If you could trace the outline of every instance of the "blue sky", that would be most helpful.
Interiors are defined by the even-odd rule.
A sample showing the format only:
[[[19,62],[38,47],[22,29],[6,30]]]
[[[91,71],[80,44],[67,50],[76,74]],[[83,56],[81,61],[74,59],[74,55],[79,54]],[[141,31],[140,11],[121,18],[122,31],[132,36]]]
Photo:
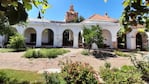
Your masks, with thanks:
[[[106,2],[105,4],[104,0],[48,0],[48,1],[51,6],[49,9],[48,8],[45,14],[42,14],[42,17],[43,15],[45,19],[54,20],[64,20],[64,18],[67,10],[68,12],[70,5],[74,5],[75,12],[76,10],[79,14],[80,15],[86,18],[88,18],[94,14],[97,14],[104,15],[106,11],[110,17],[117,19],[121,16],[123,10],[122,1],[124,0],[108,0],[107,4]],[[29,14],[29,18],[36,18],[38,15],[39,10],[36,8],[34,8],[28,12]]]

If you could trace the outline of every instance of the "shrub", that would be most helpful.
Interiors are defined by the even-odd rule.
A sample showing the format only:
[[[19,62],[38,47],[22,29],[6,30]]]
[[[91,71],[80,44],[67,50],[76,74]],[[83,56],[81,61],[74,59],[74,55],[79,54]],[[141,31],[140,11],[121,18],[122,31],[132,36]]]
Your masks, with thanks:
[[[45,58],[47,57],[48,53],[45,49],[42,49],[38,51],[40,53],[38,53],[40,57]]]
[[[30,84],[30,82],[28,81],[22,80],[18,80],[14,78],[11,78],[4,73],[2,72],[0,72],[0,84]]]
[[[144,83],[142,79],[141,78],[142,75],[141,74],[135,67],[131,66],[124,66],[119,69],[115,68],[110,69],[112,68],[100,67],[100,75],[102,79],[103,77],[103,81],[104,80],[106,84],[143,84]]]
[[[130,56],[120,51],[116,50],[114,51],[115,55],[116,55],[124,57],[128,57]]]
[[[89,64],[84,63],[84,64],[80,62],[74,62],[76,63],[70,62],[67,61],[66,63],[63,63],[62,68],[62,76],[66,82],[68,84],[99,84],[98,78],[98,74],[95,72],[91,66],[89,66]]]
[[[98,80],[99,75],[94,71],[92,67],[85,63],[84,64],[80,62],[74,62],[74,63],[70,61],[70,62],[67,61],[66,63],[62,62],[62,69],[61,73],[50,73],[52,74],[45,73],[44,75],[46,80],[46,84],[99,84],[99,78]]]
[[[149,81],[149,61],[141,60],[143,61],[138,60],[134,57],[131,57],[131,60],[134,65],[138,70],[139,71],[141,71],[143,80],[148,81]]]
[[[83,55],[89,55],[89,51],[85,50],[84,50],[80,53]]]
[[[4,84],[8,79],[8,78],[5,73],[1,72],[0,73],[0,84]]]
[[[13,48],[17,50],[25,49],[25,44],[24,37],[21,35],[17,33],[17,34],[14,35],[10,37],[8,47]]]
[[[61,74],[55,73],[53,73],[49,74],[45,72],[44,74],[46,82],[46,84],[66,84],[66,81],[62,78]]]
[[[29,49],[29,51],[28,49],[24,55],[25,57],[30,58],[39,58],[38,51],[39,50],[33,49]]]
[[[111,67],[111,63],[107,62],[104,64],[105,68],[110,68]]]
[[[29,51],[28,49],[24,55],[26,58],[55,58],[59,55],[61,55],[70,51],[62,49],[37,49],[39,50],[35,49],[30,49]]]
[[[137,67],[139,71],[140,70],[141,70],[142,76],[142,77],[145,81],[149,81],[149,62],[142,61],[138,61]]]

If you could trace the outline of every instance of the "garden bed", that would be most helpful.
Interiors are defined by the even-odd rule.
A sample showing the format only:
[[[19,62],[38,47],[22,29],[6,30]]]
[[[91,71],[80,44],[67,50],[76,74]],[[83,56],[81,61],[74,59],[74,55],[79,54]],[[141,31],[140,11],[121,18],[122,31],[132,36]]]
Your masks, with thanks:
[[[31,49],[27,50],[25,54],[24,53],[24,57],[29,58],[55,58],[59,55],[65,54],[66,53],[70,51],[68,50],[67,50],[60,48],[53,48],[51,49]]]

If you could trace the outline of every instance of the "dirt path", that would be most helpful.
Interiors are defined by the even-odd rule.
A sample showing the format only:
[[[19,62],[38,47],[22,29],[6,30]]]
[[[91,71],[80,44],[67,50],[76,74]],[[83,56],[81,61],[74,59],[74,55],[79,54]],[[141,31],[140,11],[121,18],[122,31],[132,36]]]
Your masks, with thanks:
[[[23,57],[22,57],[24,53],[25,52],[14,52],[4,53],[0,53],[0,66],[1,70],[3,68],[13,69],[22,70],[37,71],[45,69],[54,68],[60,68],[59,63],[59,61],[64,61],[68,60],[77,61],[88,63],[92,66],[93,66],[95,70],[98,70],[99,68],[99,66],[103,66],[105,62],[104,60],[98,59],[93,56],[84,56],[80,54],[82,50],[83,49],[70,49],[70,48],[68,49],[72,52],[70,52],[61,56],[56,57],[58,58],[52,59],[45,58],[35,59],[27,59]],[[112,67],[119,67],[123,65],[131,65],[130,59],[126,57],[111,57],[106,60],[106,61],[111,63]]]

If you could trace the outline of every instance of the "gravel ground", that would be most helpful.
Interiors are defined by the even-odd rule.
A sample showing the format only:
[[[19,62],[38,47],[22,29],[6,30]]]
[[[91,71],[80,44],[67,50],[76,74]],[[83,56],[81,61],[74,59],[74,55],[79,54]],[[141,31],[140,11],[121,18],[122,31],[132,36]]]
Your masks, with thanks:
[[[56,57],[58,58],[53,59],[43,58],[33,59],[29,59],[22,57],[24,53],[25,52],[12,52],[4,53],[0,53],[0,68],[3,69],[5,68],[10,69],[24,70],[35,71],[39,71],[45,69],[58,69],[60,68],[59,63],[60,61],[64,61],[65,62],[67,60],[78,61],[88,63],[92,66],[93,66],[94,69],[97,70],[99,69],[99,66],[103,66],[105,62],[106,61],[101,59],[97,58],[93,57],[95,56],[85,56],[81,55],[81,51],[84,49],[65,48],[68,49],[72,52],[69,52],[69,53]],[[129,58],[127,57],[108,57],[106,60],[108,62],[110,62],[113,68],[114,67],[119,67],[125,65],[132,65],[132,64]],[[140,55],[138,54],[137,54],[138,56]]]

